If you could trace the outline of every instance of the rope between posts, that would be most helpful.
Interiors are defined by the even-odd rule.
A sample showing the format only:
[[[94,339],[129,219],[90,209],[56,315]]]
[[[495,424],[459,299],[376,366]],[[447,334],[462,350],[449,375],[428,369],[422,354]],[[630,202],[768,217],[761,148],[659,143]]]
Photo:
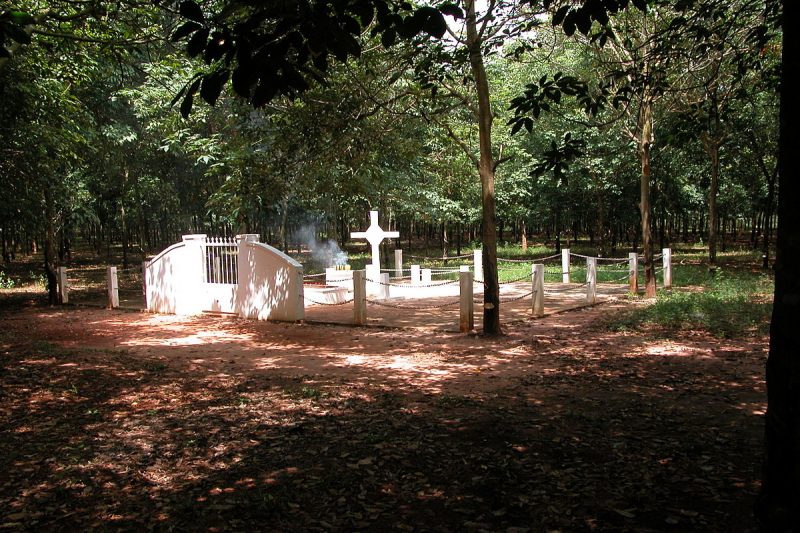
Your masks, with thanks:
[[[367,299],[366,301],[369,303],[380,306],[401,309],[423,310],[432,309],[437,309],[459,304],[461,299],[458,300],[447,302],[443,304],[439,304],[427,306],[404,306],[395,304],[391,304],[387,302]]]
[[[619,263],[629,262],[629,258],[605,258],[600,257],[596,258],[598,262],[602,262]]]
[[[303,276],[303,279],[315,278],[324,276],[327,274],[325,273],[320,273],[316,274],[307,274]]]
[[[562,254],[555,254],[553,255],[541,258],[535,258],[532,260],[533,262],[540,261],[547,261],[556,258],[560,258]]]
[[[599,283],[617,283],[621,281],[629,279],[630,277],[629,273],[626,273],[626,275],[622,277],[613,280],[607,281],[603,281]]]

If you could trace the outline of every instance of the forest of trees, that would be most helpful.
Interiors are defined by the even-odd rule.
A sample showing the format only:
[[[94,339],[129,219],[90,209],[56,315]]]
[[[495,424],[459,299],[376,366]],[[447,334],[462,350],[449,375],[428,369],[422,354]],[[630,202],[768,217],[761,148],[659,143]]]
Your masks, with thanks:
[[[712,268],[718,251],[736,242],[763,251],[763,268],[769,268],[778,197],[778,128],[781,52],[780,2],[764,0],[538,2],[534,0],[504,0],[408,3],[385,0],[287,0],[258,7],[236,0],[199,2],[21,0],[0,14],[0,238],[4,263],[41,250],[52,296],[55,292],[55,266],[68,263],[77,242],[103,253],[119,244],[126,263],[175,242],[182,233],[259,233],[264,241],[287,249],[302,226],[313,225],[321,237],[345,241],[351,229],[362,226],[369,208],[378,208],[388,225],[447,254],[478,243],[484,247],[487,279],[485,324],[492,329],[493,260],[498,241],[520,242],[533,236],[556,247],[582,238],[604,255],[642,250],[649,294],[654,294],[653,249],[679,242],[706,242]]]
[[[259,233],[265,241],[287,248],[296,229],[311,224],[325,237],[344,241],[352,228],[362,224],[368,208],[379,208],[389,225],[448,250],[481,240],[481,182],[475,170],[487,156],[495,189],[497,240],[519,242],[526,233],[555,244],[585,237],[605,255],[642,246],[641,200],[642,148],[648,146],[649,222],[656,247],[680,241],[710,242],[710,258],[735,239],[766,250],[774,220],[777,135],[777,67],[781,51],[764,2],[725,2],[725,12],[705,14],[660,5],[646,12],[633,8],[615,17],[608,27],[618,38],[604,39],[597,28],[569,37],[544,22],[541,6],[493,1],[478,17],[477,45],[470,44],[461,19],[449,17],[448,35],[440,39],[423,34],[390,46],[385,33],[367,30],[358,35],[359,58],[331,62],[322,70],[295,71],[303,89],[268,87],[257,110],[227,87],[193,84],[197,101],[174,100],[199,69],[221,72],[188,57],[174,30],[188,20],[165,5],[33,2],[18,5],[37,19],[24,27],[32,45],[20,45],[9,32],[4,41],[15,51],[0,64],[2,99],[0,177],[6,200],[0,208],[3,261],[41,247],[53,249],[51,262],[67,261],[74,241],[88,242],[101,253],[112,243],[122,244],[124,253],[158,250],[188,232],[214,234]],[[468,50],[478,45],[486,79],[489,146],[480,146],[480,101]],[[193,54],[209,55],[193,33],[189,45]],[[524,98],[531,94],[546,96],[538,101]]]

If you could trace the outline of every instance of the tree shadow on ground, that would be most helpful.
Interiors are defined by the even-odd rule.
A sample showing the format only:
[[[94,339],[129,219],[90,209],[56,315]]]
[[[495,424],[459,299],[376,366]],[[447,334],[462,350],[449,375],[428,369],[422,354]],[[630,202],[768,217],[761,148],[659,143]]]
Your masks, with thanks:
[[[10,529],[413,530],[754,530],[749,508],[756,492],[763,406],[763,352],[750,345],[712,344],[704,337],[655,342],[640,334],[616,334],[579,326],[522,327],[499,339],[471,339],[463,335],[426,339],[412,333],[223,321],[215,331],[209,319],[169,320],[156,329],[148,316],[106,315],[104,331],[100,312],[36,309],[29,316],[3,316],[0,418],[5,429],[0,446],[5,465],[0,475],[0,521]],[[74,322],[77,337],[65,338],[64,319]],[[102,340],[111,347],[92,347]]]

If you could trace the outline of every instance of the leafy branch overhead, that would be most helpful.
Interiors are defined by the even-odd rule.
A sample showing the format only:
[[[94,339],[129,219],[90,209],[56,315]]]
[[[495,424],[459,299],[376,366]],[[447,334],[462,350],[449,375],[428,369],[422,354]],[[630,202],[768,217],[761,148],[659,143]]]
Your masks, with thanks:
[[[543,152],[541,160],[535,165],[531,171],[531,176],[542,176],[548,172],[552,171],[557,183],[566,184],[566,173],[569,168],[569,164],[577,158],[583,155],[587,144],[584,140],[573,138],[571,133],[567,132],[559,144],[555,140],[551,142],[550,147]]]
[[[0,14],[0,58],[6,58],[11,57],[10,45],[13,41],[19,44],[29,44],[31,41],[30,31],[26,31],[26,27],[34,23],[34,19],[30,14],[20,11],[2,11]]]
[[[190,57],[202,57],[208,68],[185,86],[175,101],[182,99],[181,112],[185,117],[190,113],[196,93],[212,106],[229,80],[235,93],[245,98],[257,109],[280,95],[292,97],[307,90],[313,80],[322,81],[332,59],[343,61],[361,55],[362,46],[358,38],[365,32],[379,37],[384,47],[390,47],[399,39],[409,39],[423,35],[441,38],[448,28],[444,16],[463,17],[462,9],[451,3],[443,3],[434,8],[429,6],[415,7],[406,2],[399,3],[388,0],[313,0],[309,2],[284,1],[270,2],[254,7],[251,2],[236,0],[227,3],[218,12],[209,12],[193,0],[185,0],[179,4],[179,13],[186,20],[172,35],[172,41],[186,41],[186,50]]]

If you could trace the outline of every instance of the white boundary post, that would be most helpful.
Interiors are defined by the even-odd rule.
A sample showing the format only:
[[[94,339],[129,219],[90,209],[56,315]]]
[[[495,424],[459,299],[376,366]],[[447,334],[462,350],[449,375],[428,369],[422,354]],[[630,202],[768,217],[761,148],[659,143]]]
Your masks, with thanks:
[[[629,253],[629,292],[636,294],[638,291],[638,254],[634,252]]]
[[[403,277],[403,256],[402,249],[397,249],[394,251],[395,259],[395,277]]]
[[[473,290],[473,273],[469,271],[459,271],[460,301],[460,319],[459,324],[460,332],[465,333],[474,330],[474,313]]]
[[[587,302],[593,305],[596,301],[596,297],[597,259],[593,257],[587,257],[586,262],[587,262],[586,266],[587,272],[586,271],[587,289]]]
[[[68,296],[69,290],[67,275],[67,268],[62,266],[58,268],[58,280],[59,296],[61,304],[66,304],[69,300]]]
[[[119,299],[118,280],[117,269],[114,265],[107,267],[107,282],[108,304],[108,308],[115,309],[119,307]]]
[[[477,281],[484,281],[483,274],[482,253],[482,249],[473,249],[473,257],[474,279]]]
[[[662,250],[663,278],[663,283],[664,289],[672,289],[672,273],[671,248],[665,248]]]
[[[562,248],[562,283],[570,283],[570,248]]]
[[[422,269],[421,272],[421,279],[423,284],[428,284],[428,285],[432,283],[432,274],[431,269]]]
[[[419,265],[411,265],[410,269],[411,281],[411,285],[421,285],[421,274]]]
[[[544,264],[535,264],[531,266],[532,272],[532,288],[533,292],[532,305],[532,313],[534,317],[540,317],[544,316]]]
[[[364,270],[357,270],[353,272],[353,283],[354,325],[365,325],[367,316],[366,313],[366,275]]]

